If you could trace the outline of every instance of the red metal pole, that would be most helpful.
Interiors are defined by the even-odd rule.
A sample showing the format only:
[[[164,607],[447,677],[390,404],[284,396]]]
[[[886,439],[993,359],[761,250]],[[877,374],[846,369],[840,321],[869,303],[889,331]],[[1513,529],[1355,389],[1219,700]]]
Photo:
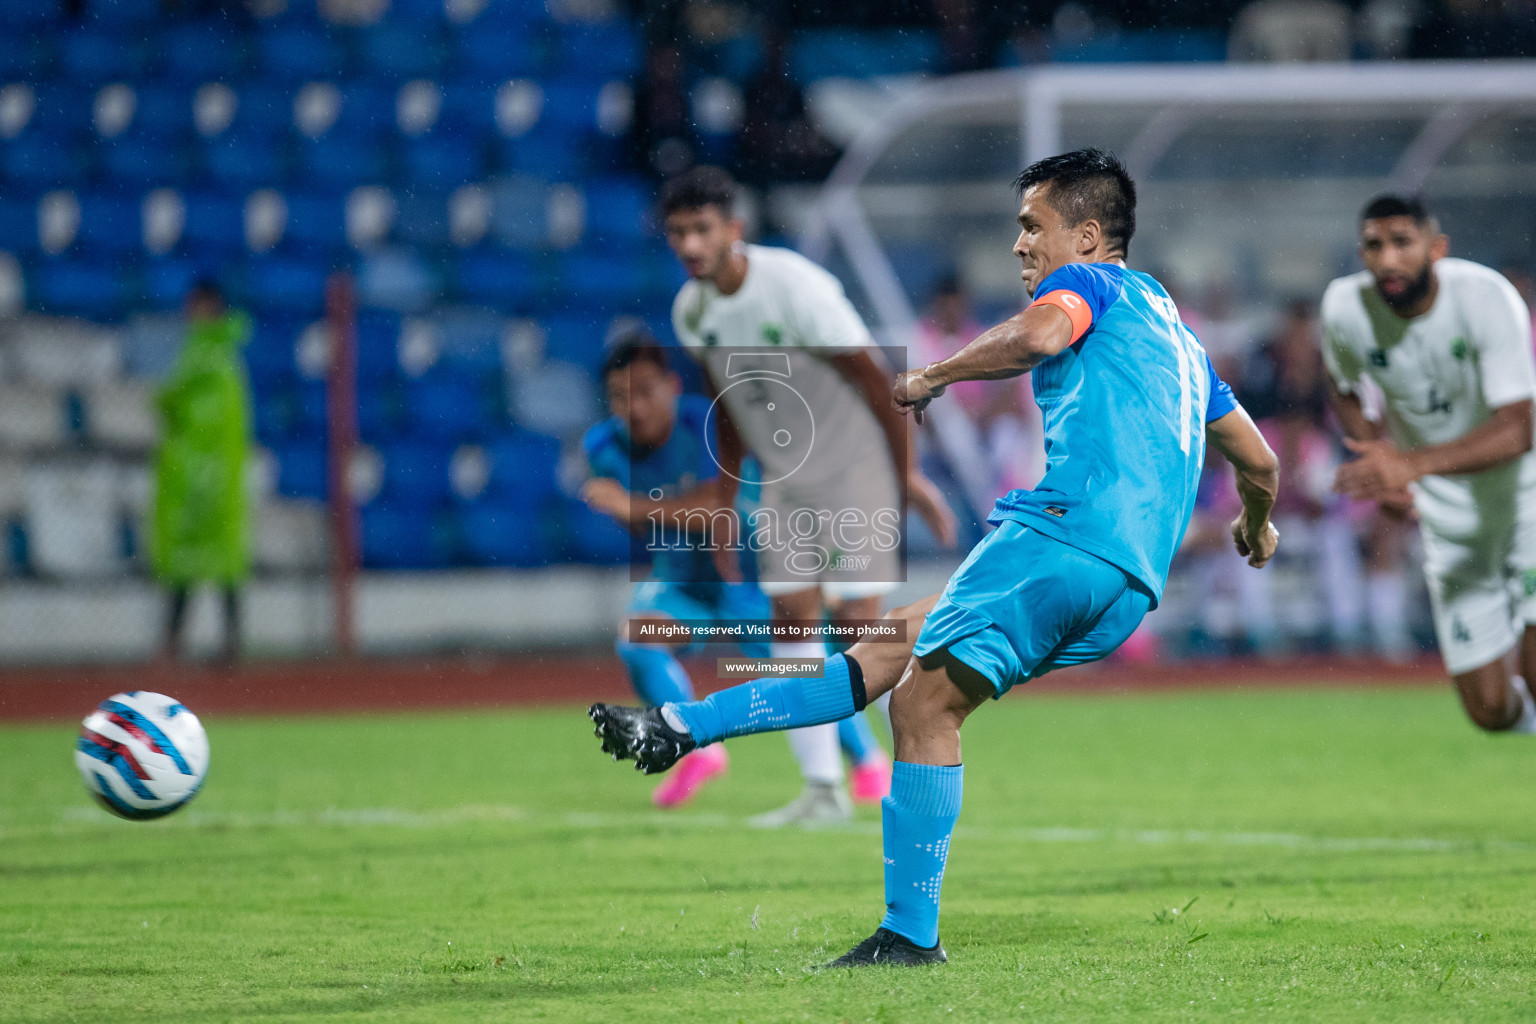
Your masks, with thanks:
[[[349,658],[355,651],[354,586],[357,564],[357,512],[350,492],[349,472],[358,435],[356,383],[357,344],[355,303],[351,275],[340,272],[331,275],[326,288],[326,312],[330,342],[330,363],[327,378],[327,421],[328,425],[327,494],[331,523],[332,575],[336,646],[339,654]]]

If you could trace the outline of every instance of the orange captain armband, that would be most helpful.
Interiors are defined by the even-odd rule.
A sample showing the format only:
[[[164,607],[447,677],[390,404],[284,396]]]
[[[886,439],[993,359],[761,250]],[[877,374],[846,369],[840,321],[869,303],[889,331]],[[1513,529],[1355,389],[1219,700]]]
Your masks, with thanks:
[[[1052,305],[1062,310],[1070,319],[1072,326],[1071,342],[1075,343],[1092,325],[1093,319],[1092,312],[1086,300],[1073,291],[1065,289],[1056,289],[1034,300],[1029,306]]]

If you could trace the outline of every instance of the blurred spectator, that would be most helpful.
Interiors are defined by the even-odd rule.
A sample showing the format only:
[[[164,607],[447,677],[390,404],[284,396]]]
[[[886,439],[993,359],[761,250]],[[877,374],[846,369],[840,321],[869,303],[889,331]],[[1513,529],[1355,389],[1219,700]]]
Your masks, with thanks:
[[[754,185],[772,181],[820,180],[829,173],[838,156],[838,151],[816,128],[809,119],[801,88],[788,69],[787,36],[782,31],[770,31],[765,38],[763,68],[745,89],[745,108],[736,169],[737,177]]]
[[[1032,400],[1028,374],[1009,381],[989,382],[971,381],[954,385],[948,390],[969,424],[967,445],[973,453],[968,461],[985,466],[991,495],[996,496],[1019,487],[1032,487],[1044,473],[1044,457],[1039,409]],[[916,362],[921,365],[948,358],[984,331],[986,327],[973,316],[969,297],[958,278],[949,275],[938,284],[927,312],[918,324]]]
[[[156,455],[150,554],[155,575],[170,593],[161,653],[163,660],[177,657],[191,587],[210,582],[222,590],[225,625],[222,659],[232,661],[238,657],[240,641],[239,588],[248,573],[248,513],[244,482],[251,432],[250,400],[238,350],[250,333],[246,316],[229,310],[217,285],[204,281],[194,286],[186,299],[187,331],[185,343],[156,400],[162,423],[160,446]]]
[[[1229,41],[1229,59],[1236,61],[1282,62],[1347,60],[1350,56],[1352,35],[1350,11],[1344,5],[1333,0],[1257,0],[1242,10],[1233,26]]]
[[[683,53],[677,45],[659,44],[650,47],[645,70],[636,86],[631,139],[637,165],[660,177],[670,177],[685,170],[695,162],[698,147],[691,120]]]

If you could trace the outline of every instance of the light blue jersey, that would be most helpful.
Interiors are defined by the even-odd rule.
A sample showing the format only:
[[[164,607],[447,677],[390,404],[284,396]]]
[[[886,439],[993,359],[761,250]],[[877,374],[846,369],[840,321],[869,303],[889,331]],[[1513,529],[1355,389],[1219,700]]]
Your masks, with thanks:
[[[989,520],[1000,527],[981,541],[953,576],[925,622],[913,652],[924,661],[942,651],[986,677],[998,693],[1057,668],[1101,659],[1122,644],[1162,595],[1171,561],[1192,516],[1204,461],[1206,423],[1227,415],[1238,405],[1164,289],[1152,277],[1112,264],[1068,264],[1041,281],[1035,301],[1057,304],[1072,317],[1077,336],[1071,345],[1033,370],[1033,389],[1044,419],[1047,470],[1037,489],[1013,491],[999,500]]]
[[[1033,391],[1044,421],[1047,472],[1034,490],[1014,490],[998,501],[989,522],[1013,520],[1104,559],[1127,571],[1149,590],[1154,606],[1161,599],[1171,561],[1191,518],[1203,466],[1205,424],[1237,408],[1229,387],[1219,379],[1197,338],[1180,320],[1175,304],[1159,283],[1148,275],[1108,263],[1072,263],[1053,272],[1036,288],[1037,299],[1065,290],[1081,298],[1091,311],[1092,325],[1072,345],[1032,370]]]

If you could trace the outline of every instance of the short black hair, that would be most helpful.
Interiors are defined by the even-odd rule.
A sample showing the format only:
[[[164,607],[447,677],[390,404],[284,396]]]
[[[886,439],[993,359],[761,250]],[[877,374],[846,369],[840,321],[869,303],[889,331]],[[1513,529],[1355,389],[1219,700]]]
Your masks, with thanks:
[[[605,382],[611,373],[625,369],[639,362],[650,362],[663,370],[669,370],[669,359],[665,348],[646,329],[637,327],[618,336],[608,345],[601,370],[601,377]]]
[[[701,164],[672,178],[662,186],[658,202],[663,218],[677,211],[698,209],[716,205],[727,218],[733,218],[738,187],[729,173],[718,167]]]
[[[1370,200],[1361,211],[1360,220],[1364,221],[1397,216],[1407,216],[1413,219],[1415,224],[1422,227],[1431,223],[1434,218],[1419,196],[1401,196],[1396,194],[1386,193],[1377,196]]]
[[[1016,191],[1021,194],[1031,187],[1050,183],[1047,202],[1073,227],[1091,219],[1099,222],[1110,249],[1124,255],[1135,232],[1136,186],[1124,165],[1112,154],[1100,149],[1090,147],[1042,159],[1026,168],[1013,183]]]

